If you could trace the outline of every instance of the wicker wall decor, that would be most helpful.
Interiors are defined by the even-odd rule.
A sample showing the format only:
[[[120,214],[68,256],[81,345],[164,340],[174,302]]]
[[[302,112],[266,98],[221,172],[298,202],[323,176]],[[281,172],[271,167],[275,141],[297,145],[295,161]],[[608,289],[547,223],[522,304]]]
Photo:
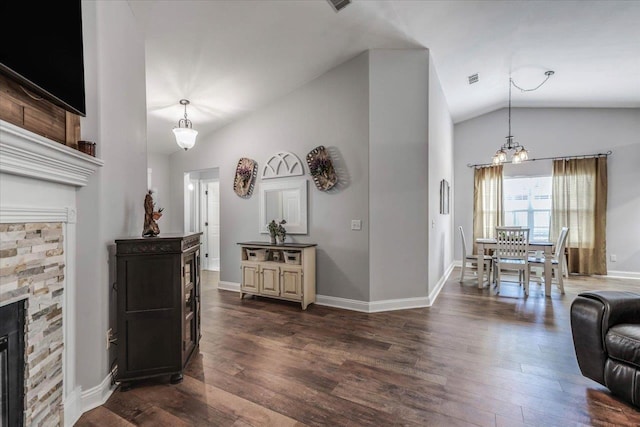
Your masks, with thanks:
[[[336,185],[338,181],[338,177],[336,173],[329,153],[324,146],[318,146],[308,153],[306,157],[307,163],[309,167],[311,175],[319,191],[328,191]]]
[[[255,182],[257,174],[257,164],[254,160],[247,158],[241,158],[238,163],[234,181],[234,191],[239,197],[246,198],[250,198],[253,192]]]

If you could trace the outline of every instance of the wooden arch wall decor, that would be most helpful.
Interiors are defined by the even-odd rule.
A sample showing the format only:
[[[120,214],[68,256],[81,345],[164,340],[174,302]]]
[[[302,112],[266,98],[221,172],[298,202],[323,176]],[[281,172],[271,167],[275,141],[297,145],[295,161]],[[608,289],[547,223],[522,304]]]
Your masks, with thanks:
[[[323,191],[327,191],[334,187],[338,183],[338,178],[329,153],[324,146],[318,146],[307,154],[306,158],[310,173],[318,190]]]
[[[238,163],[234,181],[234,191],[239,197],[246,198],[250,198],[252,194],[257,174],[257,164],[254,160],[247,158],[241,158]]]
[[[278,152],[271,157],[264,165],[261,178],[264,179],[278,178],[305,175],[304,168],[302,163],[295,154],[288,152]]]

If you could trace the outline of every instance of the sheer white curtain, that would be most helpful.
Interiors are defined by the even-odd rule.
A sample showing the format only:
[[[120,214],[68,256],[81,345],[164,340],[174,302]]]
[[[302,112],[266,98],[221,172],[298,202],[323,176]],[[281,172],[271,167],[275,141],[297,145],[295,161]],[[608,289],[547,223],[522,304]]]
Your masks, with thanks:
[[[553,167],[552,208],[551,223],[551,240],[557,239],[562,227],[568,227],[569,231],[566,245],[568,249],[568,272],[583,274],[606,274],[606,216],[607,194],[607,157],[598,157],[596,158],[554,160]]]
[[[477,253],[477,248],[475,242],[476,238],[491,238],[495,237],[495,227],[503,225],[504,218],[503,195],[503,165],[476,168],[474,174],[474,204],[473,227],[473,253]]]

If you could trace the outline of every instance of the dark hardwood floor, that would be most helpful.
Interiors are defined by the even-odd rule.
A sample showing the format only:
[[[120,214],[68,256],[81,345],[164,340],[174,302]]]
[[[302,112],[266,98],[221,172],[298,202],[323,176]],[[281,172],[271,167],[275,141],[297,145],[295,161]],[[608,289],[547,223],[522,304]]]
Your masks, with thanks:
[[[583,290],[607,289],[638,290],[640,282],[633,280],[572,277],[565,282],[566,295],[561,296],[554,284],[551,299],[543,297],[542,287],[532,283],[530,297],[525,299],[517,284],[503,283],[500,297],[478,289],[472,279],[460,285],[456,268],[432,308],[366,314],[313,305],[303,312],[298,304],[266,299],[240,299],[237,293],[217,290],[211,283],[203,285],[202,338],[199,350],[190,363],[181,384],[171,386],[165,378],[141,383],[126,393],[116,390],[106,404],[83,415],[76,426],[205,426],[320,425],[324,426],[397,425],[442,426],[582,426],[640,426],[640,412],[611,395],[605,388],[579,374],[570,332],[569,307],[576,295]]]

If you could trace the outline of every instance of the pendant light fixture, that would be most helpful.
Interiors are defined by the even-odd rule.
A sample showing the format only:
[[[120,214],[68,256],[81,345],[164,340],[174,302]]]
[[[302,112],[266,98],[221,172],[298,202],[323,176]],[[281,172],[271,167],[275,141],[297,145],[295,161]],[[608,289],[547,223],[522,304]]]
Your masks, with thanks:
[[[513,86],[519,89],[523,92],[527,92],[534,91],[541,87],[554,73],[554,71],[546,71],[545,73],[546,79],[536,87],[532,89],[523,89],[514,83],[511,77],[509,79],[509,91],[508,114],[508,129],[507,142],[503,144],[495,154],[492,161],[493,165],[498,165],[507,161],[507,152],[514,152],[511,159],[512,163],[517,164],[522,162],[528,159],[528,152],[524,146],[515,141],[511,131],[511,88]]]
[[[186,151],[194,146],[196,141],[196,137],[199,131],[192,129],[192,122],[188,119],[187,114],[187,107],[190,103],[190,101],[186,99],[181,99],[180,104],[184,106],[184,117],[178,121],[178,127],[174,128],[173,130],[178,146]]]

